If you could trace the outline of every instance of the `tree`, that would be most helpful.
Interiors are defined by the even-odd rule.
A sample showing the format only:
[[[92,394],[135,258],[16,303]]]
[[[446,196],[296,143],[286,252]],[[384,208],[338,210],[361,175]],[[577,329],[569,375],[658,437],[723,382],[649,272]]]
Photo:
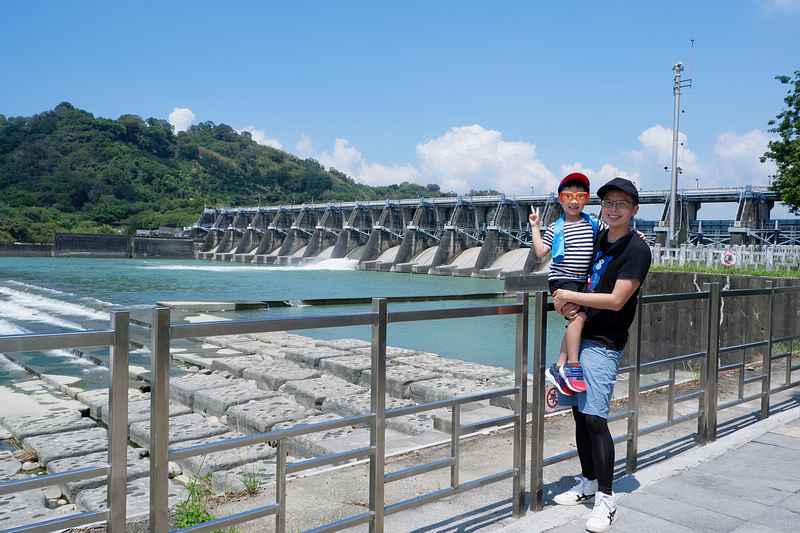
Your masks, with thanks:
[[[777,166],[777,171],[771,186],[772,190],[778,192],[782,200],[789,208],[793,214],[800,214],[800,70],[794,72],[794,80],[788,76],[776,76],[776,80],[791,87],[785,99],[786,108],[773,120],[769,120],[768,124],[775,127],[768,130],[781,136],[779,141],[770,141],[768,145],[769,150],[760,159],[762,163],[768,159],[773,160]]]

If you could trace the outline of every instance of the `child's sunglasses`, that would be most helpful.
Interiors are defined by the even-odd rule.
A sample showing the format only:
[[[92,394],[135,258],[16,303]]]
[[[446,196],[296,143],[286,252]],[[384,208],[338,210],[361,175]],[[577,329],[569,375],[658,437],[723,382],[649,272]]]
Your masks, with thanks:
[[[590,195],[588,192],[579,192],[575,193],[567,191],[562,191],[559,195],[559,200],[562,202],[571,202],[574,198],[577,202],[582,204],[588,202]]]

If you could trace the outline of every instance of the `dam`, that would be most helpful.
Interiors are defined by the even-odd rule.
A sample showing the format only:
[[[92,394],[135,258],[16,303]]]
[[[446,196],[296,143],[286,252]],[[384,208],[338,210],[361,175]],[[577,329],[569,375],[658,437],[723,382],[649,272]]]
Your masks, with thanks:
[[[539,207],[545,227],[563,214],[555,193],[535,195],[423,198],[360,202],[326,203],[230,209],[205,209],[189,235],[195,242],[195,258],[208,260],[300,266],[325,260],[345,258],[358,260],[358,269],[366,270],[493,278],[522,275],[541,270],[548,258],[539,259],[532,251],[528,214],[532,206]],[[769,214],[779,196],[765,187],[748,187],[682,190],[677,197],[679,228],[682,242],[698,245],[800,245],[800,219],[771,220]],[[634,220],[634,227],[643,233],[651,245],[664,245],[667,240],[670,196],[669,190],[640,191],[640,204],[664,205],[660,221]],[[696,220],[702,203],[726,202],[736,211],[732,220]],[[593,197],[587,205],[599,205],[599,198]]]

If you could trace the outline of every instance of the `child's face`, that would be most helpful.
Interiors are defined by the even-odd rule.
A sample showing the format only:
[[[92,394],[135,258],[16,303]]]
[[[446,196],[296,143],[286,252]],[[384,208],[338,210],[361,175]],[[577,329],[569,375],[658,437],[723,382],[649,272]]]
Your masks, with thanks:
[[[567,216],[578,216],[583,210],[587,202],[580,203],[575,196],[575,193],[586,193],[587,191],[579,185],[574,184],[566,186],[562,190],[562,192],[568,192],[573,194],[573,197],[571,201],[559,201],[564,211]]]

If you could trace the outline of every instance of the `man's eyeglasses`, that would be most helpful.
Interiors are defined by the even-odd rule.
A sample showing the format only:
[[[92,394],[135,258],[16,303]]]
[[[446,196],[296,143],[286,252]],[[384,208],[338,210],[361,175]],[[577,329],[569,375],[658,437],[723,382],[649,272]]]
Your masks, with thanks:
[[[575,193],[564,191],[559,194],[559,200],[562,202],[570,202],[574,199],[579,203],[587,203],[590,197],[590,194],[586,192],[579,192]]]
[[[628,209],[634,205],[630,202],[625,200],[611,201],[613,200],[604,200],[600,203],[602,207],[608,209],[615,208],[618,210],[624,210]]]

